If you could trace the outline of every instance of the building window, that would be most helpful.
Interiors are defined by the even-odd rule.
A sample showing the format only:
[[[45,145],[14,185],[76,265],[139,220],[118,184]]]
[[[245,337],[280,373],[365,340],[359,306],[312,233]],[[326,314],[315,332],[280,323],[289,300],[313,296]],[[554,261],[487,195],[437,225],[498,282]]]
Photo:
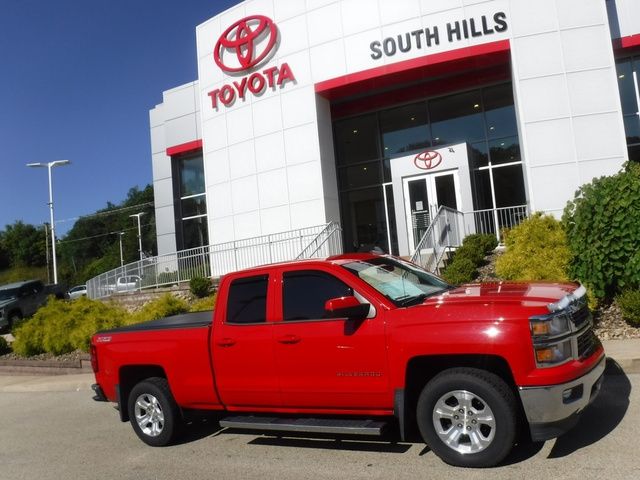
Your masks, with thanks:
[[[174,208],[176,223],[176,233],[177,249],[182,250],[204,246],[209,244],[207,223],[207,211],[204,172],[202,153],[195,155],[173,157],[174,179],[174,191],[175,197]]]
[[[640,57],[620,59],[617,63],[617,73],[622,109],[628,152],[629,159],[635,161],[640,162],[640,94],[639,86],[640,80]]]
[[[345,250],[349,251],[368,250],[378,247],[387,252],[398,254],[397,230],[391,185],[391,163],[395,157],[402,157],[426,149],[467,142],[473,200],[473,210],[480,210],[525,205],[526,197],[512,87],[510,82],[425,100],[353,117],[336,120],[334,124],[334,137]],[[468,212],[472,206],[464,206]]]

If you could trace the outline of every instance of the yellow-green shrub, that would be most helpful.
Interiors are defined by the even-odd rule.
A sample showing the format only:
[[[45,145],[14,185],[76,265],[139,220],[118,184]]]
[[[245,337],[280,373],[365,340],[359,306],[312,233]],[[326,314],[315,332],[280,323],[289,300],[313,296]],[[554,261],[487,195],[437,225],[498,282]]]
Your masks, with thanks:
[[[91,335],[100,330],[118,327],[124,323],[126,312],[118,306],[88,299],[83,297],[71,302],[50,298],[46,305],[39,309],[34,316],[15,329],[15,341],[13,345],[14,352],[26,356],[30,356],[46,352],[58,355],[80,349],[87,351]]]
[[[217,292],[212,295],[199,299],[190,305],[190,312],[194,312],[203,311],[214,310],[217,298]]]
[[[624,291],[616,297],[616,301],[621,310],[624,320],[631,325],[636,327],[640,327],[640,290],[635,290],[629,289]]]
[[[568,281],[568,268],[571,257],[565,232],[560,222],[550,215],[544,215],[537,213],[530,218],[505,233],[506,252],[496,261],[496,273],[501,277],[508,280],[532,281],[537,280]]]
[[[130,315],[126,320],[126,324],[131,324],[140,323],[145,321],[154,320],[169,316],[189,312],[189,305],[183,300],[168,293],[148,303],[140,310]]]

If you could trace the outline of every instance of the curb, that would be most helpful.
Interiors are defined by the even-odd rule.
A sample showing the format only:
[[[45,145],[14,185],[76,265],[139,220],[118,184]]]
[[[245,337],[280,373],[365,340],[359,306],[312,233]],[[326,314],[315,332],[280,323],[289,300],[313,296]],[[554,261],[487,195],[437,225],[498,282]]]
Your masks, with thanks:
[[[0,360],[0,375],[44,375],[48,376],[81,374],[86,373],[93,373],[91,366],[90,360],[82,359],[76,362],[60,362],[53,360]]]

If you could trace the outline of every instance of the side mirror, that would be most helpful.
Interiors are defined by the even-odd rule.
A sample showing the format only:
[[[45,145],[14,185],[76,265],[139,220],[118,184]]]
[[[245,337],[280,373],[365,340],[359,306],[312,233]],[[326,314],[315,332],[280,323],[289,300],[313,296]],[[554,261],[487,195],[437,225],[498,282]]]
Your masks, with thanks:
[[[370,305],[366,303],[364,304],[360,303],[354,296],[345,296],[347,297],[342,297],[330,299],[325,302],[325,310],[327,318],[337,318],[360,319],[366,318],[369,313]]]

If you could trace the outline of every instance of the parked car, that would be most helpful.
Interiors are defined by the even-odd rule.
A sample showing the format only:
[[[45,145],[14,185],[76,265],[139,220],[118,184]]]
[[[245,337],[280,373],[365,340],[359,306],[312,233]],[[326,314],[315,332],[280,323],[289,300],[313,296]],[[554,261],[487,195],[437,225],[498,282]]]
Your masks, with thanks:
[[[68,291],[68,295],[70,299],[74,299],[82,297],[87,295],[87,286],[85,285],[79,285],[73,287]]]
[[[96,379],[94,400],[117,402],[121,421],[129,421],[141,441],[157,447],[174,441],[184,414],[196,408],[228,413],[220,422],[223,427],[332,434],[380,435],[387,425],[395,424],[401,440],[417,429],[433,452],[449,464],[468,467],[490,467],[504,460],[523,430],[536,442],[560,436],[578,422],[581,412],[595,399],[601,386],[605,364],[604,348],[593,332],[584,287],[567,283],[494,283],[453,286],[409,262],[388,256],[348,254],[323,260],[308,260],[263,266],[228,274],[221,279],[215,311],[180,315],[97,333],[91,340],[91,360]]]
[[[58,298],[66,298],[66,290],[58,285],[44,285],[43,281],[35,280],[28,280],[0,286],[0,330],[5,329],[11,329],[14,323],[22,318],[31,316],[36,312],[39,307],[45,304],[48,296],[52,295]]]
[[[129,292],[137,290],[140,288],[141,281],[141,277],[136,275],[130,275],[117,278],[116,283],[107,286],[109,293],[116,293]]]

